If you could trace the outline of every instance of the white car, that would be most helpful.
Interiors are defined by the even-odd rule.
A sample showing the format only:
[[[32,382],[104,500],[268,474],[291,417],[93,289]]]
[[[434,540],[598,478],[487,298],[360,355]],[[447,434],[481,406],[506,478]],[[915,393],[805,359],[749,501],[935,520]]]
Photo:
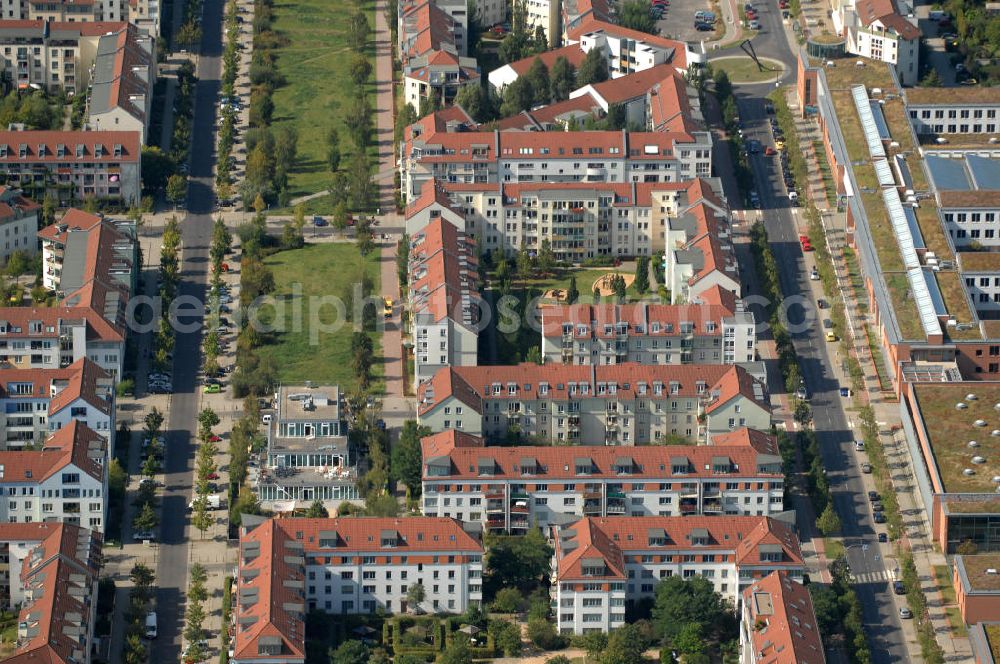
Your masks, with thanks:
[[[810,280],[820,280],[820,276],[818,272],[817,268],[814,267],[811,272],[810,275]]]

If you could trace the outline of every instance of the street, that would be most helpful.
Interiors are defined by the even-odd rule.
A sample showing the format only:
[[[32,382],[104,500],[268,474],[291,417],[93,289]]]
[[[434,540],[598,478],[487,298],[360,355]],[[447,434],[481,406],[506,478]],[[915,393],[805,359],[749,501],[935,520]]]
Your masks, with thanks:
[[[193,473],[200,394],[198,387],[202,335],[200,327],[196,332],[176,333],[173,379],[174,392],[168,417],[164,462],[165,488],[162,500],[161,540],[157,571],[157,611],[159,619],[159,637],[151,643],[152,660],[165,662],[180,662],[185,590],[187,586],[190,542],[186,533],[188,522],[186,507],[192,496]],[[206,0],[203,9],[203,34],[199,60],[192,134],[187,212],[182,222],[182,266],[178,297],[195,297],[200,303],[205,301],[209,265],[208,250],[212,232],[214,196],[215,125],[216,103],[220,88],[223,1]],[[181,322],[192,323],[196,319],[188,317]]]

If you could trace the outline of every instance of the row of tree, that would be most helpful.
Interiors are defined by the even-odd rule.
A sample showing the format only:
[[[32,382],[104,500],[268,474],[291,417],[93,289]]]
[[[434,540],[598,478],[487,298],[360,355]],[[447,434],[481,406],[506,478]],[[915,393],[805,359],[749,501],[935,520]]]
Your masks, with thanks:
[[[211,480],[217,476],[218,467],[215,461],[215,456],[219,451],[216,443],[218,439],[212,429],[220,423],[219,416],[208,406],[200,412],[198,417],[199,423],[198,439],[200,444],[196,453],[196,471],[195,496],[192,507],[193,518],[192,522],[195,527],[203,535],[209,529],[214,521],[209,500],[211,492]]]
[[[233,395],[237,398],[269,395],[277,379],[277,368],[270,355],[262,355],[257,351],[266,341],[263,334],[255,326],[250,324],[250,306],[258,297],[274,292],[275,282],[272,271],[264,262],[266,251],[272,251],[272,239],[266,234],[266,218],[260,210],[250,222],[241,225],[236,231],[240,238],[242,252],[240,281],[241,287],[239,305],[241,312],[238,322],[239,328],[236,349],[236,370],[233,375],[232,384]]]
[[[224,201],[231,199],[233,194],[233,184],[232,171],[235,164],[231,158],[237,130],[236,123],[238,115],[233,105],[228,104],[221,109],[221,121],[218,137],[216,173],[216,190],[218,198]],[[224,24],[226,37],[226,44],[223,52],[222,99],[232,100],[235,96],[236,90],[235,86],[239,71],[240,59],[239,51],[240,41],[240,33],[237,0],[229,0],[226,5]]]
[[[163,436],[161,429],[165,418],[160,410],[154,407],[145,417],[143,433],[146,456],[141,467],[141,473],[145,479],[139,484],[139,488],[134,504],[133,533],[150,533],[160,524],[160,518],[156,508],[156,483],[153,479],[160,470],[164,449],[162,440]]]
[[[220,372],[218,357],[222,351],[222,343],[220,333],[222,269],[223,261],[231,249],[232,237],[222,218],[218,218],[214,223],[213,232],[209,253],[211,264],[211,287],[209,293],[209,310],[206,322],[208,331],[203,344],[204,372],[207,377],[217,377]]]
[[[129,591],[129,602],[125,612],[126,620],[126,628],[123,652],[123,661],[127,664],[146,664],[148,656],[147,649],[143,640],[145,633],[145,617],[151,609],[155,590],[155,572],[143,563],[137,563],[130,572],[131,587]]]
[[[185,617],[184,639],[188,644],[187,648],[183,655],[183,661],[196,663],[204,661],[207,657],[208,653],[202,642],[206,640],[206,631],[203,626],[206,615],[204,604],[208,597],[206,586],[207,578],[207,572],[202,564],[195,562],[190,569],[190,580],[187,595],[187,601]]]
[[[176,44],[191,46],[198,46],[201,41],[202,32],[201,28],[202,0],[185,0],[183,10],[183,22],[175,37]]]
[[[153,342],[153,351],[152,364],[158,371],[168,371],[172,363],[172,353],[175,341],[174,330],[169,318],[171,304],[177,293],[180,274],[180,261],[181,241],[180,226],[176,217],[172,216],[164,226],[162,237],[159,277],[160,318]]]

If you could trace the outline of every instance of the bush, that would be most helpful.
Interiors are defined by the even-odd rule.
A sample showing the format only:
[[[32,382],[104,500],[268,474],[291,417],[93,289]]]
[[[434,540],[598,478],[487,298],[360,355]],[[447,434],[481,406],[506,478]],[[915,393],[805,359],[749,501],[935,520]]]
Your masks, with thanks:
[[[522,608],[524,603],[524,599],[520,591],[514,588],[502,588],[497,592],[491,607],[492,611],[499,613],[518,613]]]
[[[545,618],[534,618],[529,620],[527,628],[527,635],[533,644],[546,651],[557,650],[566,647],[566,639],[557,633],[556,629],[552,622]]]

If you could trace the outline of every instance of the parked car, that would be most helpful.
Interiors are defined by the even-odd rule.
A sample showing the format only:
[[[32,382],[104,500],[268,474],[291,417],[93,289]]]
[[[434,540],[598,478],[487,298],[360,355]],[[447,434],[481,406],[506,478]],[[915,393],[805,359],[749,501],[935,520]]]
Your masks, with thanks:
[[[881,543],[886,543],[888,542],[888,538],[887,533],[881,531],[878,535],[878,542]]]
[[[313,217],[313,222],[314,226],[319,227],[324,227],[328,225],[328,222],[321,216],[317,215]]]
[[[898,595],[905,595],[906,591],[905,586],[902,581],[896,580],[898,581],[894,581],[893,586],[894,593]]]
[[[856,451],[863,452],[865,451],[865,445],[864,441],[860,440],[855,440],[854,443],[854,447]]]
[[[207,384],[204,389],[204,393],[209,394],[215,394],[221,392],[221,386],[217,384]]]
[[[810,273],[810,280],[811,280],[815,281],[820,280],[820,276],[816,267],[813,267]]]
[[[909,619],[913,617],[911,610],[907,607],[899,607],[899,614],[900,618],[905,619]]]
[[[887,520],[884,512],[877,512],[873,514],[873,521],[878,524],[886,523]]]
[[[768,156],[773,156],[777,154],[777,150],[773,147],[771,146],[767,146],[764,150],[764,154]]]
[[[872,467],[870,463],[866,462],[865,462],[861,464],[861,471],[866,474],[868,474],[872,473]]]

